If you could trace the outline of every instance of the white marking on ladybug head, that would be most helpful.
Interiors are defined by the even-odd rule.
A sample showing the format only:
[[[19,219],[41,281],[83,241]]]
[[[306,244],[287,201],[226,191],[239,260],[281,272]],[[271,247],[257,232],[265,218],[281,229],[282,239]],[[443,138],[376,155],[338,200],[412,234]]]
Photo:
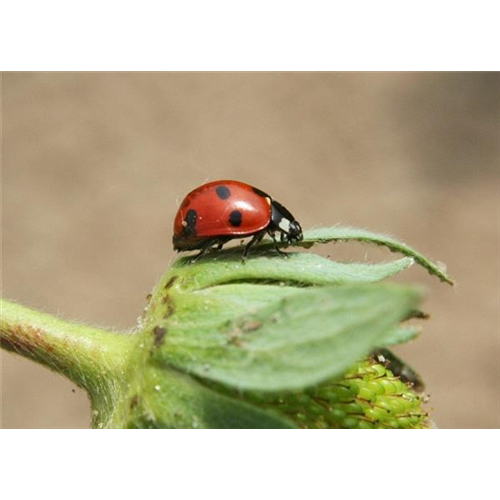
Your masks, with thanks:
[[[284,218],[282,218],[279,223],[279,228],[286,233],[289,233],[290,226],[290,222],[288,219]]]

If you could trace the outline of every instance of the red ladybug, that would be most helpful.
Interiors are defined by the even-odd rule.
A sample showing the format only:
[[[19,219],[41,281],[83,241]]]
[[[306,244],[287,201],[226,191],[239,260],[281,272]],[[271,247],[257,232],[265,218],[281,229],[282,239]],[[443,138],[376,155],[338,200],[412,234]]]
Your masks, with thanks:
[[[290,244],[303,238],[301,226],[288,210],[260,189],[241,182],[230,180],[221,180],[207,183],[190,192],[183,201],[175,217],[173,243],[174,249],[178,251],[201,250],[195,259],[199,258],[216,245],[218,249],[231,240],[237,238],[252,237],[245,247],[243,258],[247,256],[252,245],[258,242],[267,234],[274,240],[276,252],[287,255],[278,248],[275,233],[279,231],[281,240]]]

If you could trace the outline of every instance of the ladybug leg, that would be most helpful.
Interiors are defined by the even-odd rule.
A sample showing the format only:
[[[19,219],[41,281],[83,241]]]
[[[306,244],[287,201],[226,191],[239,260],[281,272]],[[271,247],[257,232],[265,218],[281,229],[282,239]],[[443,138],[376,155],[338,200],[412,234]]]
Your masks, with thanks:
[[[283,251],[279,248],[278,243],[276,239],[274,231],[269,231],[268,233],[271,237],[274,243],[274,245],[276,252],[280,255],[284,256],[289,257],[289,255],[288,253]]]
[[[256,243],[257,243],[262,240],[265,234],[265,231],[261,231],[253,236],[253,237],[250,241],[245,247],[244,253],[243,254],[242,259],[244,262],[249,253],[250,248]]]
[[[191,264],[196,262],[204,256],[211,248],[214,244],[218,242],[217,240],[208,240],[207,241],[203,246],[198,254],[191,260]]]
[[[227,237],[220,237],[216,239],[215,239],[213,243],[215,245],[217,245],[217,247],[215,248],[217,251],[221,250],[226,243],[231,239]]]

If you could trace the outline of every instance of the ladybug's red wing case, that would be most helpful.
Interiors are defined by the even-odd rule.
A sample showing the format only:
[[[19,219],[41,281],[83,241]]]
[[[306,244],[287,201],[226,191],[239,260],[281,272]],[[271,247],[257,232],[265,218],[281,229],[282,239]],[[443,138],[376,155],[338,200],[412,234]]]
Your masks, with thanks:
[[[272,238],[277,254],[286,255],[279,247],[274,233],[279,233],[281,242],[289,245],[302,240],[303,236],[300,224],[286,208],[261,190],[239,181],[223,180],[206,183],[188,194],[178,210],[174,223],[173,245],[176,251],[202,250],[195,258],[195,262],[216,245],[218,250],[231,239],[253,237],[246,245],[243,258],[247,257],[250,248],[267,234]]]
[[[271,216],[271,198],[261,191],[241,182],[228,180],[207,183],[191,192],[186,196],[179,209],[174,222],[174,244],[177,248],[188,247],[196,247],[198,242],[219,237],[231,238],[249,236],[264,229],[269,225]]]

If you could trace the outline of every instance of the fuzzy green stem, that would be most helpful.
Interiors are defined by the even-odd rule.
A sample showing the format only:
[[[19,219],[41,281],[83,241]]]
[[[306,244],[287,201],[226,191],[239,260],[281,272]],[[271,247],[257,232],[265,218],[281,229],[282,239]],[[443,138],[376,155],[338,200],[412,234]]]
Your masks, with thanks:
[[[116,376],[125,373],[128,358],[135,341],[133,336],[68,322],[55,317],[2,299],[0,303],[0,341],[3,348],[34,360],[66,376],[79,386],[85,389],[92,395],[101,392],[108,380],[116,380]],[[110,377],[109,372],[113,372],[114,376]]]

